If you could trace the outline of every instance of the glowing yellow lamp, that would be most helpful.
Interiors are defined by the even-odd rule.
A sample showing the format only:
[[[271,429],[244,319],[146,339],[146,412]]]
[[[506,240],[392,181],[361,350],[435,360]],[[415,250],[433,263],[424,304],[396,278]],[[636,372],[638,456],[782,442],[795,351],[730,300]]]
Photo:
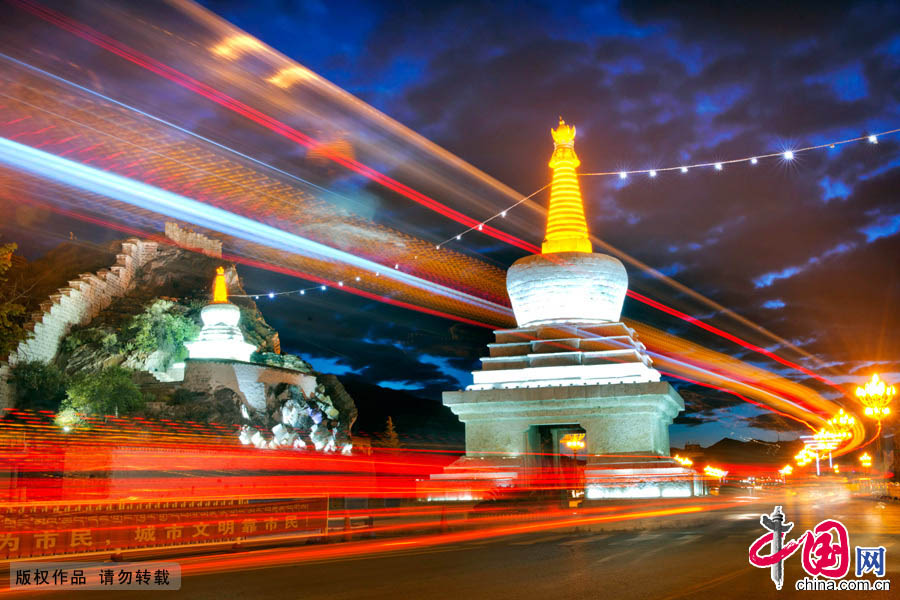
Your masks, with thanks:
[[[228,302],[224,268],[220,265],[216,271],[216,275],[214,280],[213,293],[213,304],[220,304]]]

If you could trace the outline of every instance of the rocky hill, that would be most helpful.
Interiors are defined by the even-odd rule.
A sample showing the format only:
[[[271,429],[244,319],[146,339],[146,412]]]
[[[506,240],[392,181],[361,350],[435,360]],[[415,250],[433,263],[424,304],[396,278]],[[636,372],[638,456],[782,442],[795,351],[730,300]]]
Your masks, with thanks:
[[[15,381],[14,372],[38,363],[57,368],[68,382],[82,382],[112,369],[126,369],[145,398],[138,412],[148,417],[226,423],[241,426],[241,440],[259,447],[303,447],[311,445],[320,450],[350,450],[350,430],[358,414],[352,399],[336,377],[318,374],[300,357],[281,354],[278,333],[268,325],[251,297],[247,297],[234,264],[221,258],[221,244],[168,223],[166,232],[173,244],[131,239],[104,247],[68,243],[17,269],[16,277],[32,285],[29,309],[33,316],[28,335],[10,355],[8,366],[0,365],[9,381]],[[200,311],[210,301],[212,283],[218,266],[225,267],[230,301],[240,308],[240,328],[245,340],[258,348],[250,363],[229,364],[225,361],[197,363],[193,378],[185,378],[186,342],[194,339],[201,329]],[[198,250],[182,248],[186,240],[191,247],[204,246]]]

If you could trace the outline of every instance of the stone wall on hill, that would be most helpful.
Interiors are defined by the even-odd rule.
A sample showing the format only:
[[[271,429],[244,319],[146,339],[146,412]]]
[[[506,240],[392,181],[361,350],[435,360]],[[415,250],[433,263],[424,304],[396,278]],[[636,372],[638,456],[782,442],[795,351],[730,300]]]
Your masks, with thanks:
[[[221,258],[222,254],[222,242],[181,227],[176,223],[168,221],[165,225],[165,235],[179,246],[186,249],[196,251],[217,258]]]
[[[46,301],[41,304],[41,311],[33,313],[32,320],[25,326],[29,333],[9,356],[9,365],[13,366],[19,361],[37,361],[47,363],[55,358],[62,339],[74,325],[87,323],[110,305],[113,300],[126,294],[132,287],[136,271],[156,254],[158,243],[131,238],[122,243],[122,252],[117,255],[115,264],[96,273],[85,273],[68,282],[68,286],[61,288]]]

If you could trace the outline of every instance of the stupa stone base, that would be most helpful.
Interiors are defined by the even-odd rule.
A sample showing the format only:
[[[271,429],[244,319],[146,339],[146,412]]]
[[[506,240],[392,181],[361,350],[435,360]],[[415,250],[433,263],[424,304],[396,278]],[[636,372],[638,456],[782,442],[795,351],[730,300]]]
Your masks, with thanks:
[[[669,457],[668,426],[684,406],[682,399],[667,381],[531,388],[471,390],[444,393],[444,402],[466,426],[466,455],[427,481],[420,482],[420,492],[429,500],[478,500],[495,495],[498,490],[522,489],[539,485],[548,473],[538,431],[543,426],[576,427],[584,430],[585,447],[578,455],[588,457],[578,476],[577,487],[583,488],[587,499],[623,498],[684,497],[706,493],[694,470],[685,468]],[[570,466],[568,476],[565,467],[558,470],[557,477],[572,477]]]
[[[553,484],[563,488],[583,490],[585,500],[668,498],[699,496],[707,494],[706,482],[694,469],[686,468],[670,458],[641,456],[627,457],[620,456],[612,460],[590,458],[577,475],[569,471],[559,472]],[[503,493],[542,488],[543,471],[528,456],[516,457],[462,457],[429,479],[418,482],[419,498],[428,501],[477,501],[496,498]]]
[[[668,457],[669,449],[668,425],[684,407],[683,400],[668,382],[645,382],[620,384],[576,385],[553,387],[452,391],[443,393],[443,403],[451,409],[466,426],[466,456],[517,456],[535,451],[533,442],[529,444],[529,429],[541,425],[577,425],[585,430],[586,455],[638,453]]]

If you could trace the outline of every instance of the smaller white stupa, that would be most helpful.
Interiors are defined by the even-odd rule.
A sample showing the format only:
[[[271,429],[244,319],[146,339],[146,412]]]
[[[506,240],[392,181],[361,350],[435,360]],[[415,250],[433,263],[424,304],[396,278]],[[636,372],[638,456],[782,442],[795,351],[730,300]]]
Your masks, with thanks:
[[[240,320],[240,308],[228,301],[224,269],[221,265],[217,270],[213,288],[213,301],[202,309],[201,316],[203,326],[197,340],[185,344],[191,359],[214,359],[250,362],[250,357],[257,347],[246,342],[238,325]]]

